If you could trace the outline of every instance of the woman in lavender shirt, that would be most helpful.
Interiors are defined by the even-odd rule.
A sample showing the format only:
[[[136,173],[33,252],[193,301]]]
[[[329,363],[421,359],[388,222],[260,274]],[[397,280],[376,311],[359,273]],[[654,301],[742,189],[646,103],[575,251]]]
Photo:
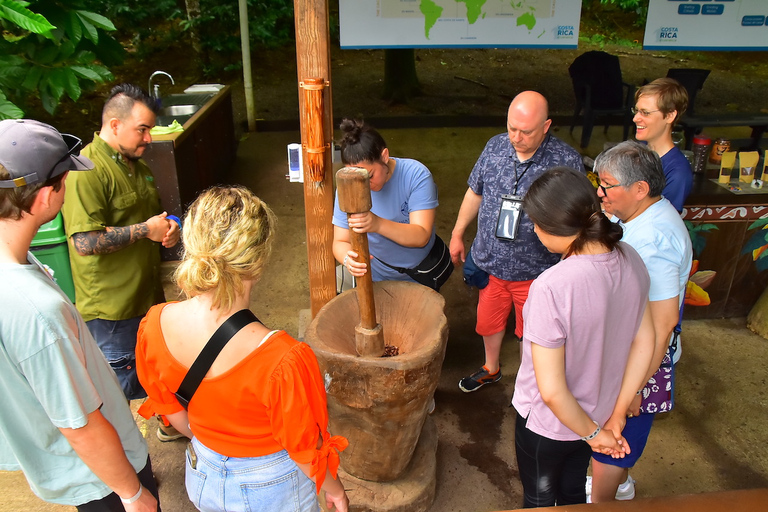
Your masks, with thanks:
[[[621,435],[628,406],[643,383],[653,350],[653,326],[647,310],[649,276],[641,259],[634,249],[621,242],[622,229],[603,215],[594,188],[585,176],[569,168],[557,167],[548,171],[535,181],[524,198],[523,209],[533,222],[536,234],[549,251],[564,255],[561,261],[541,274],[533,283],[523,311],[524,318],[523,353],[512,402],[518,414],[515,433],[516,453],[526,508],[581,503],[586,503],[584,482],[592,450],[621,458],[632,449]]]

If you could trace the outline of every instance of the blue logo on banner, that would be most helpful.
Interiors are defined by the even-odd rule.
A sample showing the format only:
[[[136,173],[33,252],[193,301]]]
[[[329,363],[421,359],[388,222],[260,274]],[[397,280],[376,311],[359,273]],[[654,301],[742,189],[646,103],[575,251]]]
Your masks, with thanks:
[[[668,42],[676,42],[678,38],[678,27],[660,27],[658,35],[658,40]]]
[[[743,16],[741,24],[743,26],[761,26],[765,24],[766,18],[765,16],[754,15],[752,16]]]
[[[556,39],[569,39],[574,37],[575,29],[573,25],[558,25],[557,28]]]
[[[703,5],[702,8],[702,15],[722,15],[724,11],[724,5]]]
[[[701,6],[688,4],[678,5],[678,14],[683,15],[695,15],[699,14]]]

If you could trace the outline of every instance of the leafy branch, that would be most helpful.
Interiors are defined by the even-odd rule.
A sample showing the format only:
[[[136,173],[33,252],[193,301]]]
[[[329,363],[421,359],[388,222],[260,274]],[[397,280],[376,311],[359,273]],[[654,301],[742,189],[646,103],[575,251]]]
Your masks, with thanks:
[[[39,99],[47,113],[53,114],[65,95],[75,102],[79,99],[84,89],[91,89],[97,84],[114,78],[104,63],[115,64],[122,62],[124,55],[123,47],[107,33],[116,30],[111,21],[102,15],[81,8],[82,0],[59,2],[55,0],[40,0],[27,3],[17,0],[0,0],[0,27],[3,31],[3,36],[0,40],[0,119],[23,117],[25,109],[35,100]]]

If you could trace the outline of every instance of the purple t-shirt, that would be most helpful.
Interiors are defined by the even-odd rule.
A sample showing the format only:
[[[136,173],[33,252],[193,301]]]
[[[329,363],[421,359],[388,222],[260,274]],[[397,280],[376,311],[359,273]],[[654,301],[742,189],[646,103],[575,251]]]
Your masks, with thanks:
[[[581,437],[565,426],[541,399],[531,357],[531,343],[550,348],[565,347],[566,381],[569,389],[586,413],[602,426],[612,413],[620,388],[630,348],[640,324],[648,296],[650,281],[648,273],[638,253],[630,246],[621,242],[622,253],[616,250],[604,254],[571,256],[545,271],[533,282],[523,312],[524,319],[523,352],[521,365],[517,376],[512,403],[521,416],[527,419],[527,428],[544,437],[563,441],[577,440]]]

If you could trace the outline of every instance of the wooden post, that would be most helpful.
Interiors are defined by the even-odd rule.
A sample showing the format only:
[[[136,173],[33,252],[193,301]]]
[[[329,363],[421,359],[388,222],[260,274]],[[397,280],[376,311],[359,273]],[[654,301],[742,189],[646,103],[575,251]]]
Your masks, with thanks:
[[[356,279],[356,288],[361,321],[356,330],[356,350],[359,355],[379,357],[384,354],[385,345],[381,325],[377,323],[374,299],[373,284],[370,267],[370,257],[367,233],[357,233],[350,228],[349,235],[352,248],[358,255],[357,261],[364,262],[368,265],[368,273]],[[351,167],[344,167],[337,172],[336,177],[340,209],[348,215],[352,214],[369,212],[372,206],[368,171],[364,169]]]
[[[301,139],[304,152],[304,162],[312,161],[321,165],[313,170],[313,178],[321,177],[319,182],[305,175],[304,194],[311,310],[312,318],[329,301],[336,296],[335,261],[332,251],[333,233],[332,219],[334,197],[333,186],[333,173],[328,171],[332,168],[331,157],[333,151],[324,151],[322,155],[315,153],[310,157],[306,151],[312,144],[309,132],[321,126],[324,141],[329,144],[333,137],[333,129],[330,75],[330,50],[328,0],[294,0],[298,85],[310,80],[320,80],[325,86],[322,90],[322,120],[316,120],[318,112],[308,107],[304,93],[299,94],[301,129]]]

